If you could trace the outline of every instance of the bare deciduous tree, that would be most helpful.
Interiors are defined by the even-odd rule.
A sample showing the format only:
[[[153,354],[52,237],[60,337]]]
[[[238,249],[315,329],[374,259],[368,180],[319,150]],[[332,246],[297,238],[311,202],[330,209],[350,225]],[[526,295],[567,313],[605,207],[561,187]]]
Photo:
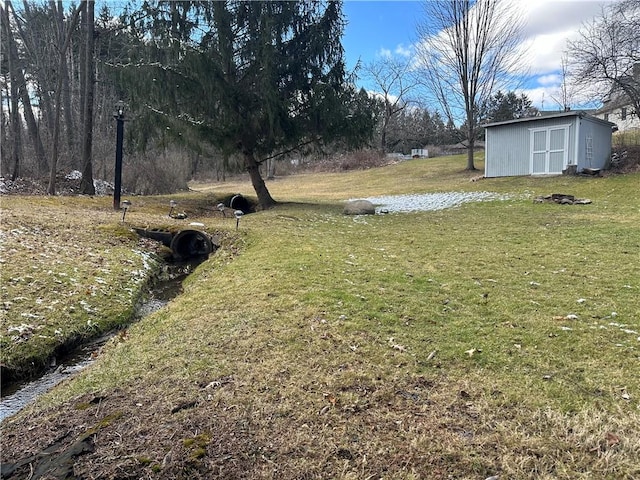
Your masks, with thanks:
[[[600,16],[581,28],[578,39],[568,43],[569,64],[572,77],[579,85],[593,87],[603,99],[615,93],[623,93],[634,107],[636,115],[640,115],[640,72],[636,69],[640,68],[640,2],[636,0],[623,0],[604,8]]]
[[[91,195],[95,195],[95,189],[93,181],[92,149],[93,141],[94,91],[95,87],[94,70],[94,25],[95,17],[94,8],[95,4],[94,0],[90,0],[85,4],[84,13],[84,19],[86,42],[84,49],[85,58],[83,60],[85,65],[84,70],[85,77],[83,83],[85,90],[84,97],[83,112],[82,173],[82,178],[80,188],[81,193]]]
[[[467,170],[475,170],[473,157],[478,119],[479,108],[496,89],[514,87],[514,73],[521,70],[523,51],[519,47],[521,43],[522,17],[516,9],[518,4],[497,0],[443,0],[439,1],[425,1],[426,20],[418,26],[419,41],[417,53],[422,75],[421,80],[434,98],[441,106],[450,121],[464,122],[468,146]]]
[[[19,80],[17,50],[15,46],[13,35],[11,31],[8,10],[4,9],[0,6],[0,14],[2,17],[2,37],[4,41],[2,44],[7,63],[8,75],[8,81],[4,82],[9,84],[8,90],[9,96],[8,108],[10,120],[8,124],[10,132],[11,144],[10,162],[11,166],[11,176],[12,180],[16,180],[20,172],[20,167],[22,152],[22,131],[19,110]]]
[[[411,74],[409,61],[407,60],[390,57],[383,57],[380,59],[372,62],[366,65],[363,69],[364,76],[371,80],[380,95],[383,102],[383,112],[381,125],[380,146],[382,152],[386,152],[387,148],[387,137],[390,124],[392,118],[404,110],[408,104],[407,96],[417,85],[415,77]]]
[[[7,36],[2,39],[8,42],[7,50],[9,50],[12,58],[12,72],[10,75],[10,81],[15,84],[15,89],[12,94],[17,92],[22,105],[22,109],[30,142],[34,149],[36,160],[36,173],[40,174],[48,168],[45,151],[40,131],[40,127],[33,110],[25,76],[25,61],[20,57],[20,53],[17,46],[18,41],[12,27],[13,25],[18,32],[17,36],[24,44],[24,35],[20,34],[21,30],[20,25],[21,20],[16,13],[13,7],[12,2],[7,0],[4,4],[5,9],[2,15],[3,25]],[[13,125],[17,128],[20,125]],[[11,102],[15,101],[12,97]],[[17,118],[13,121],[19,121]]]
[[[63,76],[59,74],[55,91],[55,105],[54,132],[52,143],[52,150],[50,168],[50,175],[48,189],[49,195],[55,195],[56,191],[55,187],[57,169],[61,108],[61,99]],[[62,72],[66,61],[66,55],[71,39],[72,34],[77,22],[81,9],[86,5],[86,0],[83,0],[73,13],[63,44],[60,49],[59,60],[59,65],[58,72]]]
[[[561,61],[561,67],[560,72],[561,78],[561,82],[556,91],[551,96],[552,100],[558,104],[563,111],[569,111],[577,95],[576,84],[572,82],[569,70],[569,63],[567,54],[563,54]]]

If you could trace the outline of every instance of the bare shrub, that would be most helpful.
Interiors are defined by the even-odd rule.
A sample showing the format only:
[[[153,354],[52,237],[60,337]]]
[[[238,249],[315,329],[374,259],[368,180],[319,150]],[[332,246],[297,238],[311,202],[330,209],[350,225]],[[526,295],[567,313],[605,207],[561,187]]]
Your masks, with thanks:
[[[613,145],[617,147],[632,146],[640,146],[640,127],[635,129],[631,129],[623,132],[617,132],[612,136]]]
[[[182,150],[174,149],[167,149],[163,151],[150,151],[129,159],[123,167],[123,187],[128,191],[143,195],[164,194],[187,189],[187,183],[190,172],[188,154]]]
[[[389,159],[379,152],[374,150],[359,150],[357,151],[341,155],[340,162],[340,170],[360,170],[378,167],[389,163]]]
[[[368,149],[364,149],[356,151],[325,156],[303,162],[297,167],[299,171],[324,172],[328,172],[369,169],[386,165],[394,161],[376,150]]]
[[[611,156],[610,171],[614,173],[631,173],[640,171],[640,145],[628,145],[626,146],[617,146],[613,147]]]

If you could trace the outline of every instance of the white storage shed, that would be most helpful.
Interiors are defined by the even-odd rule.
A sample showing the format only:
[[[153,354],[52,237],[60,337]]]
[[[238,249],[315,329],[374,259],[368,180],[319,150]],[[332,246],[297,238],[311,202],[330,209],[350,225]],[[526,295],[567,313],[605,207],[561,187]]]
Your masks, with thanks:
[[[611,148],[612,128],[615,124],[589,115],[582,111],[568,111],[537,117],[533,117],[493,123],[485,125],[485,177],[560,174],[569,168],[579,172],[588,169],[601,169],[605,167],[610,158]]]

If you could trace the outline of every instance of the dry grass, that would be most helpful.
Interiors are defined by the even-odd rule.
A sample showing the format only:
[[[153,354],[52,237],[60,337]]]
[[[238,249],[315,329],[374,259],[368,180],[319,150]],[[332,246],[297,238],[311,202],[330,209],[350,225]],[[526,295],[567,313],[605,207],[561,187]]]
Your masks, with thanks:
[[[0,324],[2,328],[0,338],[3,381],[28,376],[46,366],[52,357],[69,346],[130,321],[134,306],[156,263],[137,244],[137,238],[124,226],[117,223],[120,214],[105,209],[104,202],[81,198],[5,197],[2,201],[1,255],[2,267],[0,272],[2,299]]]
[[[184,294],[106,345],[98,363],[75,380],[54,391],[33,408],[3,424],[3,462],[30,457],[65,436],[59,451],[89,432],[94,451],[75,458],[74,474],[83,478],[428,478],[449,478],[632,479],[640,476],[640,425],[638,363],[639,300],[637,175],[600,178],[496,179],[470,183],[461,158],[408,162],[373,171],[289,177],[268,184],[277,200],[295,202],[243,218],[237,236],[229,238],[226,248],[198,267],[185,284]],[[515,194],[511,201],[470,204],[446,211],[354,218],[340,215],[345,198],[394,193],[481,189]],[[226,192],[248,192],[247,182],[204,187],[184,200],[193,209]],[[589,206],[533,205],[531,196],[560,192],[593,199]],[[143,198],[136,222],[159,220],[162,202]],[[200,219],[208,230],[233,233],[234,221],[203,214]]]

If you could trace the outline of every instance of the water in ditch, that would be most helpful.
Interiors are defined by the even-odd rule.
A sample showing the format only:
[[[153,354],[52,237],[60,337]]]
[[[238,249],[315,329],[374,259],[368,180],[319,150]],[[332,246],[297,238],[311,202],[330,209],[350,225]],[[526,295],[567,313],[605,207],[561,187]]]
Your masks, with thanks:
[[[111,332],[78,347],[60,359],[42,376],[35,379],[6,386],[2,388],[0,403],[0,421],[16,413],[62,381],[70,378],[94,362],[100,349],[116,332]],[[183,263],[166,265],[147,298],[139,307],[133,321],[138,321],[148,315],[162,308],[171,300],[182,292],[182,282],[198,263]]]

